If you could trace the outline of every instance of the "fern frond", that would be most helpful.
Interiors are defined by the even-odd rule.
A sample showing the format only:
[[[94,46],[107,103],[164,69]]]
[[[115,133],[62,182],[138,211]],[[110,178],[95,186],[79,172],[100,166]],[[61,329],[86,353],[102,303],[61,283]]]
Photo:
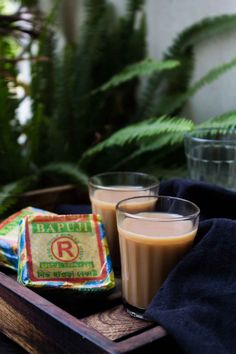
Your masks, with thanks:
[[[69,177],[70,180],[74,182],[78,183],[83,186],[87,186],[88,181],[88,177],[79,167],[74,164],[70,163],[61,162],[59,163],[53,163],[49,164],[41,169],[41,173],[50,173],[63,175]]]
[[[94,88],[95,78],[100,77],[100,73],[95,73],[95,68],[99,68],[100,60],[106,60],[104,53],[106,43],[110,35],[112,35],[113,27],[117,20],[114,8],[110,3],[106,5],[106,1],[89,0],[85,2],[86,16],[86,20],[83,27],[81,29],[80,42],[78,45],[77,52],[76,65],[74,69],[74,74],[78,84],[75,87],[76,93],[75,97],[76,103],[78,98],[87,93]]]
[[[32,179],[30,178],[26,178],[5,185],[0,188],[0,214],[4,213],[11,207],[15,204],[23,192],[24,192],[28,189],[31,184]]]
[[[141,161],[145,161],[143,167],[149,168],[152,166],[152,162],[145,158],[145,156],[155,156],[155,157],[159,163],[153,163],[153,165],[157,165],[161,166],[160,171],[163,171],[165,178],[168,174],[163,167],[163,163],[166,154],[170,154],[172,149],[175,156],[176,154],[176,149],[181,147],[183,151],[184,135],[189,131],[194,132],[195,129],[202,128],[214,128],[213,133],[219,132],[219,133],[236,129],[236,110],[228,113],[211,119],[195,126],[193,124],[185,130],[180,131],[176,130],[172,132],[166,132],[156,136],[154,140],[152,136],[145,139],[141,139],[137,145],[137,148],[128,155],[124,157],[112,166],[112,170],[118,170],[126,167],[131,165],[136,166]],[[185,168],[183,162],[178,161],[178,162],[180,169],[173,168],[170,166],[169,176],[178,171],[179,174],[181,172],[186,173]],[[180,166],[182,164],[184,166]]]
[[[226,73],[228,71],[235,68],[236,64],[236,58],[233,59],[210,70],[200,79],[196,82],[183,94],[172,95],[166,96],[155,106],[155,104],[149,108],[148,112],[151,117],[157,110],[161,113],[170,114],[174,111],[182,107],[187,100],[194,95],[201,89],[205,86],[210,84]]]
[[[127,3],[127,12],[131,14],[131,16],[136,12],[142,10],[142,8],[145,2],[144,0],[128,0]]]
[[[196,128],[210,128],[229,129],[236,129],[236,111],[230,111],[232,112],[228,112],[216,117],[211,118],[204,122],[197,125]]]
[[[145,58],[146,54],[146,21],[144,11],[143,11],[145,0],[126,0],[126,11],[124,16],[120,17],[118,22],[117,29],[115,32],[115,36],[112,36],[111,46],[114,47],[114,50],[118,55],[113,57],[112,61],[118,59],[118,64],[119,62],[117,73],[127,65],[132,63],[137,62]],[[116,45],[114,46],[114,42]]]
[[[148,106],[143,114],[144,114],[143,118],[147,118],[156,114],[154,113],[156,112],[161,115],[163,114],[172,115],[175,110],[176,110],[178,106],[179,108],[183,102],[184,104],[184,94],[178,93],[180,94],[164,95],[163,96],[160,92],[160,96]],[[165,113],[160,113],[163,112]]]
[[[85,25],[86,29],[88,26],[90,29],[90,26],[95,24],[100,16],[101,16],[105,9],[106,4],[106,0],[86,0],[84,4],[86,16]],[[88,33],[87,33],[88,35],[90,34]]]
[[[97,126],[105,126],[101,122],[100,116],[103,105],[104,97],[90,97],[82,100],[87,94],[107,80],[109,76],[109,69],[107,63],[110,53],[107,49],[109,40],[112,36],[117,21],[115,12],[113,6],[109,3],[107,6],[105,1],[90,0],[85,2],[86,12],[86,20],[80,34],[80,41],[75,45],[67,45],[64,49],[61,60],[56,63],[55,84],[55,96],[53,120],[54,127],[54,131],[53,135],[61,147],[61,161],[77,161],[78,156],[89,146],[92,144],[95,134],[98,130]],[[55,156],[54,161],[58,161],[58,154],[52,146],[51,150]],[[94,109],[91,112],[91,105]],[[113,70],[113,62],[111,66]]]
[[[191,129],[186,129],[186,130],[167,133],[163,133],[162,135],[156,137],[154,141],[150,139],[146,142],[141,143],[137,149],[129,155],[125,157],[113,166],[112,170],[117,170],[125,165],[127,165],[133,161],[135,159],[139,159],[143,155],[147,153],[151,153],[151,155],[154,151],[156,153],[162,149],[166,147],[168,151],[170,151],[170,147],[176,144],[179,144],[183,142],[185,133]]]
[[[152,118],[143,122],[131,125],[118,131],[112,135],[107,139],[94,147],[86,151],[81,159],[86,159],[110,147],[118,146],[120,147],[131,142],[140,141],[146,138],[155,137],[163,133],[176,132],[185,132],[192,129],[194,125],[192,121],[182,118],[177,118],[173,119],[166,116],[164,116],[157,119]]]
[[[197,22],[184,30],[177,36],[172,45],[167,51],[164,58],[172,58],[179,54],[184,52],[187,47],[196,45],[203,40],[210,37],[210,36],[215,35],[224,31],[234,29],[236,28],[236,15],[228,15],[227,14],[218,16],[205,18],[201,21]]]
[[[185,94],[192,76],[194,65],[193,47],[200,42],[217,34],[236,28],[236,15],[223,15],[221,16],[207,18],[195,23],[178,34],[176,38],[163,57],[164,60],[174,59],[180,61],[181,65],[173,71],[153,75],[147,82],[140,100],[138,116],[146,118],[150,116],[150,112],[156,115],[163,114],[165,108],[171,100],[171,97],[176,98],[179,93],[180,95],[180,104],[182,101],[182,95]],[[156,102],[156,98],[161,95],[162,99],[160,102],[160,109]],[[172,114],[176,114],[176,111],[171,111],[169,108],[168,112]],[[169,97],[169,101],[165,102],[165,97]],[[159,94],[158,90],[162,91]],[[176,105],[178,110],[179,106]]]
[[[178,66],[179,62],[175,60],[162,61],[158,61],[148,58],[144,60],[134,64],[128,66],[119,73],[111,78],[111,79],[101,86],[92,92],[93,94],[98,92],[102,92],[118,86],[121,84],[131,80],[135,78],[149,75],[161,71],[166,70],[170,70]]]
[[[146,41],[147,33],[147,28],[146,17],[145,13],[142,13],[139,17],[137,23],[138,21],[138,26],[136,23],[135,28],[135,32],[134,30],[132,34],[129,43],[129,51],[127,59],[128,59],[127,63],[132,63],[137,62],[147,57],[147,45]]]
[[[236,58],[233,58],[233,59],[210,70],[209,70],[207,74],[206,74],[191,87],[189,91],[190,92],[185,95],[194,95],[198,90],[202,88],[206,85],[211,83],[217,79],[228,71],[232,69],[236,66]]]

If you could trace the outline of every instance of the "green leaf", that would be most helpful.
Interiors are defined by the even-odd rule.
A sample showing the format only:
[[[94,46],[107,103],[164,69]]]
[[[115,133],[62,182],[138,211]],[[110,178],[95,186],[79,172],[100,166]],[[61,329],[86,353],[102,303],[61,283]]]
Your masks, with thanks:
[[[178,35],[171,46],[167,51],[165,55],[166,58],[172,58],[184,52],[187,47],[195,45],[209,37],[228,30],[228,31],[236,28],[236,14],[231,15],[227,15],[223,15],[212,17],[208,17],[195,23],[189,27],[185,29]]]
[[[167,151],[169,151],[171,146],[178,144],[183,142],[184,136],[185,133],[190,130],[189,127],[186,127],[186,130],[180,131],[170,132],[168,133],[166,132],[159,136],[157,136],[154,140],[153,138],[146,142],[139,144],[139,148],[126,157],[113,166],[113,169],[116,170],[120,168],[125,165],[127,165],[133,161],[135,159],[139,158],[143,155],[147,153],[151,153],[156,152],[166,147]]]
[[[30,178],[25,178],[5,185],[0,188],[0,214],[5,213],[9,208],[15,204],[23,192],[25,192],[29,187],[34,179],[34,177],[32,178],[28,177]]]
[[[229,129],[236,129],[236,111],[230,111],[232,112],[228,112],[221,115],[207,120],[200,124],[198,124],[196,128],[210,128]]]
[[[124,145],[132,142],[136,142],[141,141],[146,138],[155,138],[159,135],[164,133],[177,132],[185,132],[193,129],[194,125],[192,121],[182,118],[171,118],[164,116],[157,119],[156,118],[152,118],[143,122],[131,125],[118,131],[112,135],[107,139],[94,147],[86,151],[82,158],[82,160],[90,157],[110,147],[118,146],[120,147]]]
[[[180,94],[179,105],[176,104],[177,109],[181,109],[181,104],[185,99],[181,96],[186,93],[191,79],[194,68],[194,61],[193,50],[194,46],[204,40],[209,39],[213,36],[236,28],[236,15],[223,15],[219,16],[206,18],[191,25],[179,33],[163,57],[164,60],[179,60],[181,64],[179,67],[172,71],[155,74],[147,81],[140,99],[138,113],[138,117],[143,118],[147,118],[154,114],[156,115],[167,114],[171,113],[171,114],[176,115],[176,110],[171,110],[168,106],[172,99],[172,96],[175,100]],[[162,97],[159,101],[160,107],[157,103],[157,98],[159,98]],[[164,110],[168,107],[168,113]]]
[[[137,11],[143,10],[142,9],[145,3],[145,0],[128,0],[127,3],[127,12],[131,14],[131,16]]]
[[[236,64],[236,58],[230,59],[230,61],[220,65],[210,70],[200,79],[196,82],[183,94],[181,94],[166,96],[156,105],[159,107],[152,106],[152,109],[149,109],[149,114],[152,115],[156,112],[157,108],[161,112],[165,112],[165,114],[170,114],[177,109],[183,106],[183,105],[188,99],[194,95],[201,89],[205,86],[210,84],[226,73],[228,71],[235,68]]]
[[[165,70],[170,70],[177,67],[179,64],[179,62],[175,60],[159,61],[148,58],[144,60],[134,64],[128,66],[119,73],[111,78],[111,79],[92,92],[94,94],[98,92],[102,92],[118,86],[122,84],[135,78],[150,75],[157,72]]]
[[[211,83],[227,72],[229,70],[233,69],[236,65],[236,58],[233,58],[233,59],[210,70],[209,70],[207,74],[206,74],[192,86],[186,94],[186,96],[191,95],[191,96],[195,94],[198,90],[202,88],[206,85]]]

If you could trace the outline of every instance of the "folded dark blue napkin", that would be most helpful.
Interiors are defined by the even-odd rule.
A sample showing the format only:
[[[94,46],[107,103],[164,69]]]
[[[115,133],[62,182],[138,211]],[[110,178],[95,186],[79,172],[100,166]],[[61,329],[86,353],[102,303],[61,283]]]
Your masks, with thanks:
[[[184,257],[170,274],[156,295],[145,313],[146,317],[160,323],[176,341],[184,352],[190,354],[236,354],[236,193],[223,188],[202,183],[196,183],[187,180],[175,179],[161,183],[160,194],[176,196],[190,200],[198,205],[201,211],[201,220],[193,249]]]

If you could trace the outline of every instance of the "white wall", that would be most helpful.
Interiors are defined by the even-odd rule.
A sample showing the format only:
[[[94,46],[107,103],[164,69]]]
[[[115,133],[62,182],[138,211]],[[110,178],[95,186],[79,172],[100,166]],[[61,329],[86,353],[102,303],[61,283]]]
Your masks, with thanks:
[[[154,58],[161,59],[163,53],[171,44],[173,39],[180,31],[205,17],[226,14],[236,13],[236,0],[146,0],[146,10],[148,22],[148,35],[149,55]],[[218,115],[230,110],[236,110],[236,69],[227,73],[221,78],[212,84],[199,91],[190,101],[184,113],[195,121],[199,122],[212,116]],[[196,58],[196,66],[193,81],[198,79],[211,68],[229,60],[236,56],[236,31],[232,31],[227,33],[213,37],[209,41],[207,38],[195,48]],[[127,0],[112,0],[122,12]]]

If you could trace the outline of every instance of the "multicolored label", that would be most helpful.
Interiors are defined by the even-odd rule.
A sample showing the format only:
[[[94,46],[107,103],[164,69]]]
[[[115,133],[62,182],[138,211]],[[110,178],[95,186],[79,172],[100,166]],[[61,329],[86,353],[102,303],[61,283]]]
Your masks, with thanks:
[[[100,217],[93,214],[85,215],[38,216],[33,216],[25,218],[20,243],[20,259],[18,280],[26,285],[37,286],[57,286],[63,287],[64,283],[65,287],[90,288],[110,288],[114,287],[114,276],[111,267],[109,253]]]
[[[27,207],[13,214],[6,219],[0,223],[0,265],[1,265],[17,270],[18,256],[18,245],[19,223],[25,216],[41,214],[45,214],[45,213],[53,215],[53,214],[41,209],[31,207]]]

